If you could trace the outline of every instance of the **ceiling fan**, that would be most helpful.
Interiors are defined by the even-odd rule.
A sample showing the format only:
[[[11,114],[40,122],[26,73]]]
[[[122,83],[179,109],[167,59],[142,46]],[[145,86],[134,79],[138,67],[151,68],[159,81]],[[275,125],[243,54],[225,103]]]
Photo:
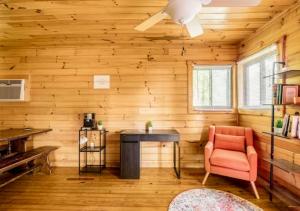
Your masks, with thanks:
[[[189,34],[192,38],[203,34],[203,29],[201,25],[200,21],[197,15],[201,10],[202,6],[217,7],[244,7],[257,6],[262,0],[169,0],[167,6],[137,26],[136,25],[135,30],[140,31],[145,31],[153,26],[162,20],[170,16],[173,21],[178,24],[185,26]]]

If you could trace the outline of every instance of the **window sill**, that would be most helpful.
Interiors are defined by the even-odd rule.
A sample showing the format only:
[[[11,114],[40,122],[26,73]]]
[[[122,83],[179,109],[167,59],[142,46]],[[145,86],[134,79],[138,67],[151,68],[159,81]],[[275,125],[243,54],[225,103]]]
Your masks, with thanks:
[[[267,117],[271,116],[271,109],[269,108],[260,108],[262,107],[258,108],[259,107],[253,108],[254,107],[250,108],[244,107],[242,108],[238,108],[238,114],[243,115],[243,114],[246,115],[264,116],[268,116]]]
[[[239,107],[239,110],[257,110],[266,111],[271,110],[271,105],[269,106],[256,107],[252,107],[248,106],[250,107],[245,106],[243,107]]]
[[[193,107],[193,109],[188,112],[190,113],[194,113],[192,114],[199,113],[236,113],[235,109],[229,108],[231,109],[194,109]]]

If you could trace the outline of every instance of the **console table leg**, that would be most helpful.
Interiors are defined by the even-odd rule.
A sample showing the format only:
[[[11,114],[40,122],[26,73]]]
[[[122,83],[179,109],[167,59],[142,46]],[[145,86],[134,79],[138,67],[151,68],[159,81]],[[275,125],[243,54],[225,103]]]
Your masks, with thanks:
[[[177,177],[179,180],[181,177],[180,162],[180,149],[179,142],[174,142],[173,147],[173,158],[174,170]],[[178,147],[178,170],[176,167],[176,144]]]

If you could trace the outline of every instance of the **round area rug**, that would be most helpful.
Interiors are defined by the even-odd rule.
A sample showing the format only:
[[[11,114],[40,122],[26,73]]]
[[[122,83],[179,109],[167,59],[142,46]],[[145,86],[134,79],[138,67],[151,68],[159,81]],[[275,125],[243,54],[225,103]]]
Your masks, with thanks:
[[[201,188],[203,189],[194,189],[183,192],[176,196],[172,201],[169,206],[169,211],[262,211],[262,209],[251,203],[246,200],[227,192],[211,189]]]

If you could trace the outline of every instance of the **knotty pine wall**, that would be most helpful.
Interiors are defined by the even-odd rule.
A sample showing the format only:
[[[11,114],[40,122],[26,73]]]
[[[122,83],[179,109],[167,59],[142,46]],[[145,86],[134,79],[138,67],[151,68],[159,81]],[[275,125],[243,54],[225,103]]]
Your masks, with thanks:
[[[269,23],[252,36],[241,43],[239,53],[241,59],[254,53],[280,40],[282,36],[287,35],[287,50],[286,48],[288,68],[293,69],[300,69],[300,9],[299,3],[298,3]],[[239,110],[239,124],[243,126],[248,126],[254,128],[256,135],[256,147],[259,153],[260,158],[269,156],[270,150],[270,137],[262,134],[263,131],[270,131],[271,120],[270,117],[270,112],[260,111],[255,111]],[[300,165],[300,140],[295,139],[291,140],[276,138],[275,157],[279,158],[283,158],[294,162]],[[300,194],[300,179],[299,175],[289,174],[281,170],[276,168],[275,173],[277,180],[296,193]],[[266,178],[268,177],[269,165],[261,159],[258,164],[260,169],[259,174]],[[299,107],[287,107],[287,112],[293,115],[296,111],[300,111]],[[286,82],[293,83],[300,84],[300,78],[295,78],[292,80]],[[282,108],[278,107],[277,114],[282,114]],[[280,115],[275,118],[280,118]]]
[[[233,113],[210,113],[188,114],[188,87],[187,60],[202,61],[235,61],[237,57],[237,46],[219,43],[209,44],[190,43],[186,44],[184,53],[182,47],[182,42],[144,40],[140,44],[126,43],[118,44],[117,42],[109,44],[106,42],[90,45],[80,39],[73,41],[73,45],[51,44],[51,36],[36,46],[16,43],[0,49],[0,75],[29,75],[31,82],[31,101],[20,103],[0,103],[0,129],[25,127],[44,128],[53,128],[52,132],[34,137],[34,145],[56,145],[61,147],[54,154],[52,161],[55,166],[77,166],[78,158],[78,130],[82,125],[82,113],[87,112],[97,112],[97,118],[104,121],[105,127],[109,130],[108,141],[108,152],[107,156],[108,166],[119,166],[119,130],[133,128],[144,128],[145,121],[152,120],[155,128],[175,128],[180,132],[182,151],[181,155],[183,167],[198,167],[203,166],[203,158],[202,145],[207,139],[208,126],[212,124],[233,125],[237,124],[237,115]],[[149,143],[144,143],[142,147],[142,167],[172,167],[172,148],[171,144]],[[93,74],[106,74],[111,76],[111,88],[107,90],[93,90]]]

